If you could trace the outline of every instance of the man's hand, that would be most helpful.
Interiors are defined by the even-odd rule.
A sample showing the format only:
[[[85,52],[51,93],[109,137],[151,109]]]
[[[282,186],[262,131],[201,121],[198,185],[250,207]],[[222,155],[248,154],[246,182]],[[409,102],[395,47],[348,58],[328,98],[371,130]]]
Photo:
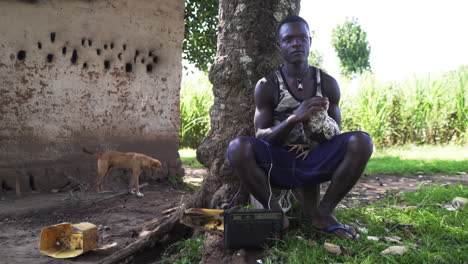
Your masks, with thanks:
[[[290,117],[292,122],[303,122],[307,120],[314,113],[326,110],[328,110],[329,105],[329,101],[327,97],[313,97],[303,101],[300,105],[293,113]]]

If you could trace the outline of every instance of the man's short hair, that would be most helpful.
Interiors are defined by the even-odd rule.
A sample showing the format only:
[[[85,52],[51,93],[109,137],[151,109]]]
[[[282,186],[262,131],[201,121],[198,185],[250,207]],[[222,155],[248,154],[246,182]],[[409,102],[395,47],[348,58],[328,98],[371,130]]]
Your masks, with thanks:
[[[283,19],[279,24],[277,29],[277,33],[279,33],[280,28],[285,24],[289,23],[293,23],[297,22],[304,23],[307,27],[308,30],[309,28],[309,26],[305,19],[302,18],[302,17],[295,15],[290,15]]]

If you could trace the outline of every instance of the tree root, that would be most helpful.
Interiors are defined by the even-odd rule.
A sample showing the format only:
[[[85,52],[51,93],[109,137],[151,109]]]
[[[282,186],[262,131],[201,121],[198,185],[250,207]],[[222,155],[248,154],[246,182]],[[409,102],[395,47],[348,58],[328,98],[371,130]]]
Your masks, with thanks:
[[[182,210],[177,210],[169,217],[164,217],[159,220],[154,221],[151,226],[157,226],[152,230],[146,231],[144,236],[140,237],[139,239],[120,250],[114,253],[110,256],[98,262],[98,263],[103,264],[107,264],[123,262],[133,257],[136,253],[155,246],[157,242],[161,240],[167,234],[171,232],[175,225],[179,223],[184,211]]]

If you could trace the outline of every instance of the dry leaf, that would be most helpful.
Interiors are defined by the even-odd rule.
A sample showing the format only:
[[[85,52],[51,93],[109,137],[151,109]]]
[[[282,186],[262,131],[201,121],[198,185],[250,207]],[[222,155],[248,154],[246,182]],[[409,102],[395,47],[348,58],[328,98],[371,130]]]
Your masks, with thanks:
[[[405,246],[390,246],[390,247],[386,249],[381,252],[382,254],[397,255],[401,255],[408,251],[408,248]]]
[[[390,207],[393,209],[400,210],[405,210],[410,211],[414,210],[418,208],[417,206],[401,206],[395,205]]]
[[[404,230],[405,236],[409,238],[412,238],[417,237],[413,234],[412,234],[410,230],[405,228]]]
[[[458,210],[451,204],[453,203],[448,202],[443,204],[442,203],[442,207],[449,211],[454,211]]]
[[[328,243],[325,242],[324,244],[324,248],[329,252],[337,255],[341,254],[345,254],[346,253],[346,249],[344,247]]]
[[[401,238],[397,236],[387,237],[387,236],[383,238],[388,242],[401,243]]]
[[[468,199],[461,197],[455,197],[451,202],[454,208],[457,209],[463,208],[468,202]]]
[[[363,233],[367,234],[368,233],[368,229],[365,227],[359,227],[357,228],[359,232],[359,233]]]

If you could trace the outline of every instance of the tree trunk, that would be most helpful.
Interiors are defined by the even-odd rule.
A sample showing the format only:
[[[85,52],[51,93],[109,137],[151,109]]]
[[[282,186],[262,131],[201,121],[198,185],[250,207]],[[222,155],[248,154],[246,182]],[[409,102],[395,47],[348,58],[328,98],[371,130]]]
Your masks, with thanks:
[[[155,221],[157,228],[144,228],[150,229],[148,235],[140,239],[104,260],[100,263],[115,263],[127,260],[134,254],[154,245],[162,237],[170,232],[177,222],[182,219],[184,210],[188,208],[218,208],[227,203],[232,199],[239,185],[239,180],[230,166],[226,158],[225,151],[230,141],[239,136],[254,136],[253,121],[255,107],[253,95],[256,82],[280,65],[281,60],[280,55],[275,45],[278,21],[291,14],[298,14],[299,10],[300,0],[220,0],[218,34],[218,43],[216,59],[210,70],[209,78],[213,86],[214,104],[210,110],[211,128],[209,135],[204,139],[197,150],[197,158],[209,171],[198,192],[189,200],[181,204],[179,209],[169,217]],[[215,234],[207,233],[203,256],[201,263],[246,263],[245,259],[249,257],[245,252],[238,254],[230,254],[223,249],[221,236]],[[247,196],[245,195],[236,202],[242,202]]]
[[[285,16],[299,13],[300,0],[221,0],[219,10],[218,42],[216,59],[210,70],[209,78],[213,86],[214,104],[210,110],[211,128],[209,135],[204,139],[197,150],[197,160],[210,170],[194,200],[192,207],[218,208],[230,202],[239,186],[239,180],[230,166],[225,154],[227,146],[231,140],[239,136],[254,136],[253,120],[255,108],[253,95],[255,86],[258,80],[280,65],[281,59],[275,44],[276,40],[277,25]],[[203,256],[201,263],[246,263],[250,253],[244,254],[230,254],[224,251],[222,244],[222,238],[214,234],[206,233]],[[243,202],[247,196],[244,192],[236,202]]]
[[[211,123],[211,129],[209,134],[201,143],[197,151],[197,160],[209,169],[209,174],[205,179],[197,196],[194,206],[201,207],[216,207],[230,200],[239,184],[238,178],[230,167],[225,154],[226,149],[230,141],[239,136],[254,136],[253,120],[255,107],[253,95],[256,82],[280,65],[281,59],[275,44],[278,21],[291,14],[298,14],[300,0],[221,0],[219,10],[218,43],[216,59],[210,70],[209,78],[213,85],[214,103],[210,111]]]

